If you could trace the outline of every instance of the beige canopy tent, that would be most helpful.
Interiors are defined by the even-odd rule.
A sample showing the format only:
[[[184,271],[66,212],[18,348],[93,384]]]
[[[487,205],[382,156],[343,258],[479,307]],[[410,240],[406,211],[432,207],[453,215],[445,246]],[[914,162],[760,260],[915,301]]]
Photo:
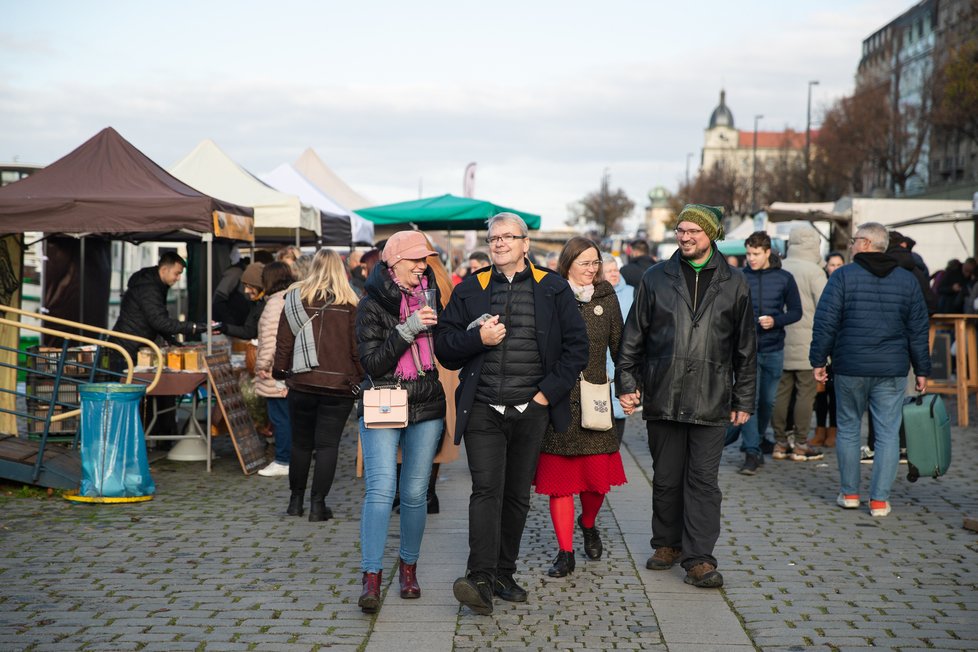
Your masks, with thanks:
[[[341,205],[354,211],[363,208],[372,206],[375,204],[359,194],[329,168],[320,158],[312,148],[307,148],[294,163],[293,167],[327,195],[335,200]]]
[[[270,187],[235,162],[210,139],[205,139],[189,154],[168,170],[173,176],[202,192],[235,204],[252,207],[254,211],[255,240],[285,240],[298,242],[302,239],[318,239],[321,234],[321,219],[318,208],[302,203],[297,196],[280,192]]]

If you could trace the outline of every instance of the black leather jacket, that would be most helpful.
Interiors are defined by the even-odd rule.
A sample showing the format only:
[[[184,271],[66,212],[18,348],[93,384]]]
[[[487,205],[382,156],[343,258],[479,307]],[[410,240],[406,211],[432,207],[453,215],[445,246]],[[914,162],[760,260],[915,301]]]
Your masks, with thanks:
[[[643,276],[624,330],[618,361],[616,390],[619,395],[642,390],[643,418],[715,426],[728,424],[732,410],[753,413],[756,375],[756,336],[750,294],[743,273],[730,267],[715,248],[707,267],[714,268],[711,280],[695,313],[687,284],[682,274],[680,252],[657,264]]]

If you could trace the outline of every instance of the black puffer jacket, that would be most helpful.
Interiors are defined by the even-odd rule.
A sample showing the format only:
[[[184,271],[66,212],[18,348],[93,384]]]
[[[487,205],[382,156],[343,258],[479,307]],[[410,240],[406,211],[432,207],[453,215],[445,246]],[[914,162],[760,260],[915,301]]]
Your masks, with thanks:
[[[397,383],[395,372],[398,360],[408,351],[411,343],[407,342],[395,328],[400,322],[401,291],[391,278],[388,266],[381,261],[373,269],[365,284],[365,294],[359,304],[356,322],[356,335],[361,363],[368,376],[362,383],[363,389],[369,389],[371,384],[389,386]],[[408,390],[409,424],[445,417],[446,405],[444,392],[435,367],[414,380],[400,380],[401,387]],[[430,288],[437,288],[433,272],[428,268],[425,273]],[[363,416],[362,402],[358,407],[358,416]],[[435,305],[441,306],[439,298]],[[435,349],[432,342],[432,357]]]
[[[113,330],[155,341],[160,337],[172,343],[174,336],[181,334],[189,336],[195,334],[195,324],[172,319],[169,315],[166,306],[167,294],[170,288],[160,278],[158,265],[140,269],[131,276],[121,302],[119,316]],[[128,351],[134,359],[140,345],[130,340],[112,339]]]
[[[728,425],[731,410],[753,413],[756,377],[756,338],[750,292],[743,274],[729,266],[715,248],[707,267],[713,269],[711,280],[694,314],[689,291],[681,270],[680,252],[651,268],[642,278],[624,329],[618,361],[616,391],[619,395],[641,390],[644,420],[666,420],[710,426]]]

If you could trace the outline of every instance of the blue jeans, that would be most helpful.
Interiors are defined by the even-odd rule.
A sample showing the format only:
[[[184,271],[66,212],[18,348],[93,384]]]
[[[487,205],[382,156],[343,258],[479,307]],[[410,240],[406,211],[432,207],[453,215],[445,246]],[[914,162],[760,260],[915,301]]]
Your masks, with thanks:
[[[414,564],[418,559],[427,516],[427,491],[432,464],[442,435],[444,419],[436,419],[415,423],[399,429],[367,429],[360,418],[360,433],[366,483],[366,494],[363,502],[361,524],[361,571],[366,572],[379,572],[384,568],[383,556],[397,483],[397,454],[399,445],[402,451],[402,463],[400,479],[400,557],[406,564]]]
[[[274,431],[275,445],[275,461],[288,466],[290,462],[292,436],[288,402],[288,398],[266,398],[268,417]]]
[[[869,500],[886,501],[897,473],[899,461],[899,430],[902,419],[902,408],[907,380],[906,376],[890,377],[874,377],[835,375],[835,385],[838,426],[836,446],[842,493],[848,495],[858,495],[860,482],[860,453],[862,416],[868,405],[876,436]]]
[[[755,396],[755,410],[749,419],[741,428],[741,432],[743,439],[743,448],[748,454],[761,455],[760,445],[761,439],[770,422],[777,391],[783,368],[784,354],[783,349],[778,351],[757,353],[757,388]]]

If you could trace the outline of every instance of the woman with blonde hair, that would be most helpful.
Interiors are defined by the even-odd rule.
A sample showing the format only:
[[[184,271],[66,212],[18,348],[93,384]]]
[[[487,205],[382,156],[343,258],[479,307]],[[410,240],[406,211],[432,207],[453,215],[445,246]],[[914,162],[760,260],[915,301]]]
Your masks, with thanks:
[[[286,292],[282,317],[279,322],[273,377],[286,380],[292,429],[292,445],[289,473],[291,496],[287,511],[289,515],[302,516],[304,495],[314,449],[316,462],[313,474],[309,521],[325,521],[332,517],[332,512],[324,503],[331,488],[337,463],[339,441],[364,375],[360,362],[355,334],[357,296],[349,284],[344,264],[339,255],[330,249],[321,249],[314,255],[308,276]]]
[[[427,513],[426,497],[432,464],[443,431],[446,403],[434,355],[431,329],[436,323],[440,307],[436,279],[426,259],[434,253],[424,235],[416,231],[401,231],[390,237],[383,251],[382,261],[375,266],[366,282],[364,296],[359,305],[356,328],[361,360],[368,376],[362,387],[398,385],[408,391],[408,424],[400,428],[367,428],[361,413],[360,428],[366,483],[361,522],[361,555],[362,589],[358,604],[365,613],[374,613],[379,609],[385,551],[392,505],[398,484],[400,496],[399,586],[401,599],[419,598],[421,592],[416,573]],[[398,447],[402,452],[402,467],[399,481],[396,472]],[[434,290],[435,297],[425,297],[425,290]]]

